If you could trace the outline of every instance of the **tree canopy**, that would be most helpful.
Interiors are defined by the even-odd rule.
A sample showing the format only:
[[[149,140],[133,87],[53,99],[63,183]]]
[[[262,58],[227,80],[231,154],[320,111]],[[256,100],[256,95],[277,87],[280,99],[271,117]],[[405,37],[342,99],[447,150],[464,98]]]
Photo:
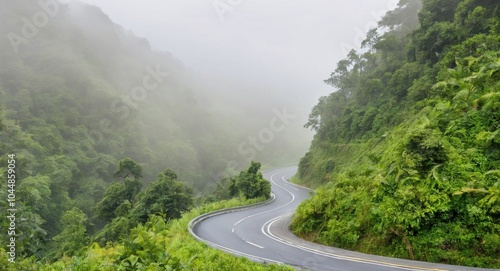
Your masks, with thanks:
[[[337,68],[325,82],[335,88],[334,92],[320,99],[312,111],[306,127],[317,131],[310,150],[300,161],[299,176],[302,182],[319,188],[315,196],[301,205],[293,219],[292,228],[296,233],[321,243],[371,253],[427,261],[496,268],[500,268],[500,246],[499,185],[500,147],[499,143],[500,111],[500,30],[499,25],[500,5],[499,1],[477,0],[423,0],[418,15],[419,24],[415,23],[419,2],[401,0],[397,8],[382,18],[378,28],[370,31],[363,45],[367,51],[363,53],[351,51],[345,60],[339,62]]]

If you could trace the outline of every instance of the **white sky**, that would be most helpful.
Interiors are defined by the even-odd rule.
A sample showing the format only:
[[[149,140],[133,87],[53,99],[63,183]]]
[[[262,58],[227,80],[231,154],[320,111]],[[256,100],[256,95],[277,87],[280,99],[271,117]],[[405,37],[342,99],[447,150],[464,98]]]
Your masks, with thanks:
[[[336,63],[345,57],[348,50],[353,47],[358,47],[368,30],[375,26],[379,18],[387,11],[395,7],[397,0],[314,0],[170,0],[80,0],[100,7],[116,23],[133,32],[138,36],[148,39],[154,49],[170,52],[192,69],[204,75],[258,83],[276,91],[276,95],[290,94],[303,100],[309,111],[319,97],[329,93],[333,90],[322,82],[335,68]],[[214,6],[217,3],[233,3],[232,10],[224,13],[221,19]]]

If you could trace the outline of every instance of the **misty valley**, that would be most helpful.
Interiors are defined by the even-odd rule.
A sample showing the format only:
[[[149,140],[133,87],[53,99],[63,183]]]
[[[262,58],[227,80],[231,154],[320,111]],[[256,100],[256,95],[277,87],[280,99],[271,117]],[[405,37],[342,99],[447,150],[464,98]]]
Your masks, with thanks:
[[[296,203],[292,214],[288,209],[255,229],[276,241],[270,224],[287,217],[285,232],[301,241],[280,241],[301,252],[325,256],[324,246],[386,257],[383,263],[350,257],[347,262],[373,264],[367,270],[459,270],[500,269],[500,3],[496,0],[398,0],[373,23],[367,16],[380,1],[368,1],[356,11],[328,0],[305,4],[298,1],[255,2],[245,1],[147,1],[143,4],[113,1],[73,0],[3,0],[0,4],[0,193],[1,201],[0,270],[253,270],[345,270],[337,254],[329,258],[333,264],[304,258],[304,266],[281,260],[288,251],[266,251],[267,246],[241,238],[247,250],[227,249],[194,235],[190,227],[212,213],[223,214],[269,205],[267,210],[237,218],[229,235],[239,236],[234,227],[243,221]],[[345,37],[352,38],[360,32],[348,24],[365,18],[366,29],[362,42],[346,50]],[[282,168],[296,176],[274,178]],[[316,249],[304,249],[302,242],[307,242]],[[427,267],[414,267],[420,260]],[[315,192],[305,192],[295,183]],[[332,39],[340,46],[330,48]],[[342,52],[336,60],[333,50]]]

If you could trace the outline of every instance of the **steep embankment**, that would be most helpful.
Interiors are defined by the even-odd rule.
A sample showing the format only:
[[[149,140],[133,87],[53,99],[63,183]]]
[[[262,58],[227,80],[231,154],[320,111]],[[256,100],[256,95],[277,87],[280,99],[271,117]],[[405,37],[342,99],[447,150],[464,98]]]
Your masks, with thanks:
[[[312,112],[307,125],[317,131],[309,153],[300,162],[299,175],[301,182],[320,187],[314,197],[300,206],[293,220],[292,228],[299,235],[320,243],[372,253],[428,261],[486,267],[500,267],[500,19],[500,4],[496,1],[423,0],[419,15],[419,28],[411,31],[419,1],[401,1],[398,9],[387,14],[379,24],[379,28],[370,32],[363,44],[367,50],[362,55],[352,51],[346,60],[339,62],[337,69],[326,82],[335,87],[337,92],[322,98]]]

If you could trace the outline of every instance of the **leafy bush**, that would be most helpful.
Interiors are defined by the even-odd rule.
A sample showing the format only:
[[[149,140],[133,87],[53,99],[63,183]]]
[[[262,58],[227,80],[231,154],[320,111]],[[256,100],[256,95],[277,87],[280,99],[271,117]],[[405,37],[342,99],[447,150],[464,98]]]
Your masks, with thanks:
[[[247,204],[254,201],[245,202],[234,199],[229,201],[214,203],[197,208],[183,215],[181,219],[167,222],[163,216],[152,216],[148,222],[133,229],[130,234],[123,242],[113,243],[103,247],[95,243],[85,249],[81,256],[70,258],[63,258],[57,262],[50,264],[35,263],[32,259],[24,259],[13,265],[6,264],[6,253],[0,253],[0,263],[10,270],[24,270],[61,271],[65,270],[86,271],[101,270],[105,271],[128,270],[181,270],[246,270],[250,271],[259,270],[294,270],[290,267],[274,265],[264,265],[252,262],[245,258],[239,258],[209,247],[193,238],[188,232],[187,228],[189,221],[198,215],[223,208],[227,208]]]

